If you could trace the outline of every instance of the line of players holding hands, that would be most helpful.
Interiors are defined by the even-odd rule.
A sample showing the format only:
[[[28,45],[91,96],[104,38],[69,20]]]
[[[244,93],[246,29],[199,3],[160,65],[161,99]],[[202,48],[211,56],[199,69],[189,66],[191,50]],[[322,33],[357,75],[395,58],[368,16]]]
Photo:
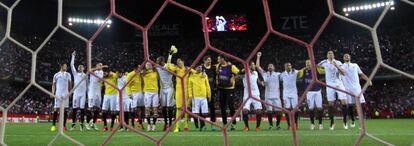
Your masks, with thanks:
[[[230,115],[234,115],[235,111],[233,98],[236,80],[242,79],[244,90],[243,99],[246,103],[242,111],[242,119],[245,125],[242,131],[249,132],[248,114],[253,112],[256,116],[256,131],[261,131],[260,126],[262,114],[262,103],[253,99],[245,101],[248,97],[248,90],[245,69],[240,70],[224,57],[219,56],[217,65],[212,65],[211,57],[206,55],[203,59],[204,63],[197,66],[194,70],[184,65],[184,60],[177,58],[176,65],[171,63],[172,56],[177,52],[177,48],[172,46],[166,63],[164,57],[157,57],[158,66],[154,66],[150,63],[146,63],[144,69],[140,70],[138,65],[132,72],[111,72],[106,65],[99,63],[90,70],[95,74],[89,76],[89,82],[83,65],[79,65],[77,71],[74,64],[76,52],[72,53],[70,66],[76,87],[73,92],[73,105],[72,118],[73,122],[70,130],[75,130],[77,113],[80,110],[80,130],[87,129],[99,130],[96,123],[101,111],[104,126],[101,131],[112,131],[115,119],[119,111],[119,92],[114,86],[120,89],[126,85],[126,89],[122,93],[124,117],[127,125],[131,118],[131,125],[135,127],[134,118],[138,118],[138,128],[144,130],[143,122],[146,118],[148,122],[147,131],[156,131],[156,120],[159,116],[158,108],[161,104],[164,121],[164,131],[172,125],[174,109],[177,119],[182,114],[180,109],[183,105],[183,94],[185,97],[187,107],[191,107],[192,112],[204,118],[209,114],[211,122],[216,122],[215,107],[215,99],[219,100],[222,119],[223,124],[227,124],[227,106],[230,111]],[[311,84],[312,78],[310,61],[306,60],[305,67],[300,70],[293,69],[290,63],[284,63],[285,71],[276,73],[274,64],[268,64],[266,72],[260,65],[261,52],[258,52],[256,62],[250,62],[250,75],[251,93],[254,98],[260,99],[260,91],[258,85],[265,86],[265,101],[278,107],[284,107],[291,110],[298,105],[297,80],[301,80],[305,87]],[[326,59],[317,64],[318,79],[324,74],[327,85],[349,92],[355,95],[359,95],[361,91],[359,79],[369,80],[356,63],[351,63],[351,57],[348,53],[343,55],[344,64],[334,58],[334,51],[328,51]],[[326,88],[328,104],[328,111],[330,122],[330,131],[335,129],[334,116],[335,111],[334,104],[337,98],[340,100],[344,129],[348,129],[347,115],[352,119],[351,127],[355,127],[354,116],[355,101],[353,97],[344,93],[331,88]],[[72,87],[72,78],[70,73],[66,72],[67,64],[61,64],[59,72],[53,76],[52,94],[56,95],[53,116],[53,125],[50,131],[55,131],[60,101],[64,100],[64,108],[69,108],[69,98],[65,98],[69,93]],[[315,83],[308,92],[306,96],[311,125],[310,129],[315,129],[314,121],[316,116],[319,122],[319,129],[323,129],[322,122],[323,113],[321,87]],[[273,117],[276,116],[276,129],[280,129],[280,123],[282,115],[281,110],[272,106],[266,106],[266,111],[269,123],[269,129],[273,129]],[[206,125],[204,121],[194,118],[195,126],[202,131],[206,131]],[[173,85],[172,74],[167,71],[173,72],[179,76],[184,77],[183,89],[180,78],[176,77],[176,86]],[[184,113],[184,132],[188,132],[188,114]],[[66,130],[67,111],[65,110],[64,117],[64,130]],[[181,124],[177,122],[174,132],[179,132]],[[108,117],[112,118],[110,128],[106,125]],[[104,95],[103,102],[101,101],[102,85],[104,85]],[[235,130],[236,119],[231,125],[230,130]],[[86,95],[87,97],[89,110],[85,111]],[[280,81],[282,85],[282,98],[280,98]],[[360,96],[361,103],[365,103],[364,97]],[[296,127],[298,117],[296,113],[295,118]],[[259,78],[259,73],[263,77],[263,82]],[[188,69],[190,73],[184,76]],[[105,83],[98,78],[105,79]],[[87,118],[84,126],[85,114]],[[287,122],[289,130],[291,124]],[[212,126],[212,131],[217,130]]]

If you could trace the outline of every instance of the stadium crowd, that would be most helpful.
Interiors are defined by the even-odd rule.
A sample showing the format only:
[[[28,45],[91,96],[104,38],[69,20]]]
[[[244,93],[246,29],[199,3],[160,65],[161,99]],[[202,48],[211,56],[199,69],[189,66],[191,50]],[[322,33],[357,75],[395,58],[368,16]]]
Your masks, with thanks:
[[[49,114],[53,105],[53,99],[49,96],[39,90],[35,89],[29,89],[22,97],[21,99],[17,101],[15,105],[9,109],[8,113],[11,114]],[[25,88],[20,85],[16,85],[8,86],[0,85],[1,89],[0,90],[1,91],[0,96],[0,106],[7,107],[20,93]]]
[[[316,43],[315,50],[316,61],[322,60],[325,56],[327,50],[334,50],[340,60],[343,53],[349,52],[356,63],[361,64],[361,68],[365,73],[369,74],[375,65],[376,61],[372,40],[369,34],[357,33],[348,37],[344,36],[340,37],[334,34],[322,35],[321,39]],[[412,84],[395,84],[390,85],[386,84],[371,87],[367,92],[367,116],[372,117],[376,116],[375,112],[384,113],[393,113],[392,117],[406,117],[410,115],[409,111],[414,108],[414,94],[412,88]],[[404,27],[381,32],[379,36],[383,59],[385,63],[402,70],[410,72],[414,71],[413,59],[414,53],[414,36],[413,32]],[[51,82],[53,74],[58,71],[58,62],[65,62],[69,63],[70,54],[75,50],[79,53],[76,64],[85,64],[86,61],[84,48],[86,44],[67,41],[62,41],[51,39],[38,55],[38,60],[36,76],[37,81]],[[143,54],[142,44],[138,43],[99,43],[92,46],[92,63],[99,62],[109,65],[112,69],[130,71],[137,62],[142,62]],[[30,75],[31,57],[30,53],[9,42],[7,42],[0,47],[0,61],[3,67],[0,70],[0,80],[7,80],[13,77],[21,78],[25,81],[29,81]],[[262,62],[265,64],[272,62],[277,64],[276,70],[281,71],[282,67],[282,63],[289,61],[298,69],[304,66],[304,60],[307,59],[307,52],[299,49],[296,45],[292,45],[274,38],[269,38],[261,51],[265,54],[276,47],[291,51],[278,51],[277,57],[264,57]],[[46,94],[42,93],[38,90],[29,90],[17,104],[8,111],[13,114],[48,114],[52,107],[52,100]],[[224,51],[228,48],[242,48],[248,46],[252,49],[256,42],[246,38],[238,38],[224,41],[217,39],[213,39],[212,44],[217,48],[223,48]],[[0,105],[4,106],[10,104],[22,89],[20,86],[5,86],[1,88]],[[192,41],[177,39],[174,44],[182,48],[193,48],[203,46]],[[32,49],[37,47],[42,42],[40,38],[22,40]],[[189,51],[183,56],[188,64],[197,56],[198,51]],[[170,45],[171,41],[159,41],[150,45],[153,48],[165,48]],[[167,55],[160,49],[153,49],[149,51],[152,58],[157,57],[156,54]],[[236,100],[237,104],[241,102],[241,91],[235,93],[240,100]],[[242,54],[234,54],[243,58],[247,57],[246,53]],[[57,62],[52,62],[49,60],[57,60]],[[411,87],[409,91],[406,87]]]
[[[367,33],[358,32],[350,36],[340,36],[333,34],[322,35],[314,48],[316,62],[326,57],[326,51],[333,50],[337,54],[350,53],[355,63],[364,64],[361,69],[366,73],[370,73],[377,62],[371,36]],[[398,69],[410,72],[414,71],[413,59],[414,53],[414,32],[405,27],[399,27],[379,34],[380,46],[384,62]],[[75,49],[78,53],[80,63],[84,65],[86,61],[85,48],[85,44],[81,42],[71,41],[62,41],[51,39],[39,53],[37,58],[38,64],[36,79],[44,81],[51,81],[50,75],[57,71],[58,62],[69,62],[70,55]],[[110,66],[115,69],[122,69],[131,70],[135,64],[143,62],[143,51],[141,43],[127,43],[101,43],[93,44],[92,49],[92,63],[97,62],[102,62]],[[0,69],[0,78],[8,77],[11,75],[28,80],[30,76],[31,56],[29,52],[25,51],[13,43],[7,42],[0,47],[0,55],[4,56],[0,60],[4,67]],[[304,67],[304,62],[308,57],[307,51],[302,48],[282,40],[278,38],[270,37],[264,45],[261,50],[265,55],[270,53],[270,51],[277,51],[277,56],[267,57],[263,58],[263,63],[267,64],[271,62],[277,64],[276,70],[281,70],[283,62],[290,62],[295,66],[300,67]],[[165,50],[174,42],[176,46],[183,48],[201,48],[196,50],[200,50],[204,46],[193,40],[179,39],[164,41],[161,39],[154,42],[150,42],[150,55],[153,60],[160,54],[166,56]],[[212,39],[212,43],[214,47],[227,51],[227,50],[245,48],[254,48],[257,42],[258,38],[245,38],[241,37],[230,39]],[[39,46],[42,39],[36,37],[32,39],[23,39],[23,42],[27,42],[29,48],[33,49]],[[199,51],[189,51],[180,57],[185,58],[188,65],[198,55]],[[247,58],[248,53],[232,52],[231,54],[244,58]],[[380,71],[379,74],[390,73],[387,71]],[[337,56],[337,59],[342,60],[341,56]],[[57,62],[52,62],[49,60],[57,60]],[[279,51],[277,50],[291,50],[289,51]]]
[[[366,108],[367,112],[367,116],[373,118],[395,118],[414,117],[413,113],[414,109],[414,88],[413,81],[402,83],[397,81],[391,82],[386,81],[377,85],[373,86],[366,92],[367,102]]]

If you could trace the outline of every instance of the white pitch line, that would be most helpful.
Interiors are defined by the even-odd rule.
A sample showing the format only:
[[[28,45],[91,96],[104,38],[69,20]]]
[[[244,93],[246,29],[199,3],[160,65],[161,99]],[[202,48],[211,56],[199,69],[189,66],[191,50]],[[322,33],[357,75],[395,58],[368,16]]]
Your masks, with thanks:
[[[263,137],[282,136],[291,136],[291,134],[253,134],[255,135],[247,134],[230,134],[227,136],[232,137]],[[211,135],[205,134],[206,135],[200,134],[190,134],[181,134],[179,135],[169,134],[169,136],[176,137],[221,137],[224,135],[220,134]],[[314,134],[300,134],[297,136],[356,136],[360,135],[356,133],[354,134],[330,134],[328,133],[324,134],[320,134],[316,133]],[[387,136],[391,135],[396,136],[414,136],[414,133],[383,133],[381,134],[374,134],[372,135],[379,136]],[[14,137],[23,136],[35,136],[33,137],[42,136],[51,136],[48,134],[43,134],[29,135],[22,134],[18,135],[5,135],[8,136]],[[107,135],[72,135],[70,136],[77,137],[107,137]],[[114,137],[137,137],[137,135],[131,133],[131,135],[117,135]],[[160,134],[158,135],[150,135],[153,136],[163,136]]]

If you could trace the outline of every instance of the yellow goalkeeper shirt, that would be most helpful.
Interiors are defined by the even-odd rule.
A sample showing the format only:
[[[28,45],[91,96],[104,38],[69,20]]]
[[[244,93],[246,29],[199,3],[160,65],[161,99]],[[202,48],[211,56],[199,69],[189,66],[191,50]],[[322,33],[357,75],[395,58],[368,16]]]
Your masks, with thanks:
[[[208,76],[204,73],[198,73],[191,75],[189,79],[188,90],[189,97],[211,98],[211,91],[208,79]]]
[[[178,76],[176,78],[176,89],[181,88],[181,81],[180,77],[183,77],[185,74],[187,67],[179,67],[172,64],[171,63],[167,63],[167,67],[171,72],[175,72]],[[187,84],[188,82],[188,77],[190,73],[194,73],[195,71],[196,70],[192,69],[191,70],[184,78],[184,83]]]
[[[147,71],[143,73],[142,74],[144,84],[143,89],[144,92],[158,92],[159,88],[158,87],[158,74],[157,72],[153,70],[148,70],[150,71]]]
[[[183,105],[182,99],[183,101],[183,95],[185,95],[184,99],[186,100],[187,106],[189,106],[191,101],[188,97],[188,80],[189,74],[195,72],[195,70],[193,69],[191,69],[190,73],[185,76],[184,79],[184,90],[185,92],[183,94],[183,88],[181,84],[181,80],[180,77],[183,77],[185,73],[187,68],[185,67],[181,67],[175,66],[170,63],[167,63],[167,67],[171,72],[175,72],[178,76],[176,78],[176,87],[175,91],[176,99],[176,107],[179,108]]]
[[[128,95],[129,95],[133,94],[131,93],[142,92],[142,77],[140,73],[138,71],[137,73],[139,74],[134,77],[134,76],[136,72],[137,71],[132,71],[127,74],[127,82],[129,81],[131,82],[127,85],[126,90]]]
[[[105,95],[110,95],[117,94],[118,92],[118,90],[112,86],[113,85],[115,85],[113,86],[117,87],[117,75],[116,73],[112,73],[109,75],[104,80],[106,81],[104,85],[105,85]],[[111,83],[112,84],[112,85],[109,84],[107,83]]]

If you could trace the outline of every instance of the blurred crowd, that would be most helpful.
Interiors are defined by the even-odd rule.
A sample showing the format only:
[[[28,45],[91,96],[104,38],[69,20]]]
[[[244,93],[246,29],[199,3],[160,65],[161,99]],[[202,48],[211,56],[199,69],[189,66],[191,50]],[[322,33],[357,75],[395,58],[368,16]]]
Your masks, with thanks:
[[[329,49],[335,51],[336,59],[341,60],[344,53],[350,53],[353,62],[360,64],[361,68],[365,73],[369,74],[377,63],[377,61],[371,36],[367,33],[357,32],[350,36],[340,36],[333,34],[322,35],[319,41],[315,44],[314,51],[316,63],[326,58],[326,53]],[[379,34],[379,42],[383,61],[387,64],[403,71],[411,72],[414,71],[414,35],[412,31],[404,27],[385,31]],[[67,40],[65,41],[51,39],[38,54],[37,59],[36,79],[42,81],[51,81],[51,76],[57,71],[59,63],[69,63],[70,59],[70,54],[74,51],[78,52],[75,64],[86,64],[86,43]],[[92,64],[99,62],[109,65],[113,70],[132,70],[135,65],[141,64],[144,59],[143,50],[143,44],[134,42],[119,42],[111,43],[105,42],[101,43],[92,44],[91,56]],[[308,57],[308,53],[305,48],[277,37],[269,37],[261,49],[264,55],[262,62],[263,64],[272,63],[276,64],[276,70],[283,71],[282,65],[286,62],[291,62],[295,68],[300,68],[304,66],[304,62]],[[5,57],[0,58],[0,62],[4,67],[0,68],[0,78],[4,78],[12,76],[21,78],[28,80],[30,76],[31,58],[31,54],[12,43],[7,42],[0,47],[0,55]],[[187,61],[188,66],[192,62],[201,51],[204,46],[204,42],[200,39],[191,38],[189,39],[178,38],[174,39],[163,39],[161,38],[149,43],[150,48],[149,53],[153,60],[159,56],[167,56],[168,48],[173,44],[182,49],[179,56]],[[245,60],[249,54],[258,42],[260,38],[249,38],[237,37],[239,38],[212,39],[213,46]],[[32,49],[37,48],[41,39],[37,38],[30,40],[23,40],[23,42],[28,42],[28,47]],[[381,71],[380,74],[391,73],[388,71]],[[238,64],[234,60],[233,63]]]
[[[388,81],[383,81],[374,85],[367,91],[365,95],[367,100],[367,104],[366,108],[368,116],[374,118],[401,118],[405,117],[410,116],[414,117],[414,81],[404,81],[401,80],[392,82]]]
[[[336,55],[336,59],[341,60],[343,53],[350,53],[354,62],[360,64],[362,70],[367,74],[371,72],[377,62],[372,40],[372,37],[367,33],[359,33],[357,32],[349,36],[340,36],[333,34],[328,34],[322,35],[319,41],[315,45],[314,52],[316,63],[325,58],[327,50],[334,50]],[[413,83],[404,84],[397,81],[390,81],[394,84],[383,83],[377,84],[369,89],[366,94],[367,98],[367,116],[376,117],[376,112],[385,113],[392,113],[392,117],[406,117],[414,107],[414,90],[412,89]],[[57,72],[59,63],[69,63],[70,59],[70,54],[74,51],[78,52],[75,64],[86,64],[85,42],[73,41],[69,39],[64,41],[52,38],[38,54],[37,58],[36,73],[36,81],[52,82],[53,74]],[[384,62],[396,68],[412,73],[414,70],[414,31],[401,27],[380,32],[378,37],[382,55]],[[113,70],[129,71],[144,60],[142,43],[124,42],[108,43],[110,42],[100,42],[92,45],[92,64],[100,62],[110,66]],[[261,50],[264,54],[262,58],[262,64],[275,63],[277,72],[283,70],[282,64],[286,62],[291,62],[295,68],[299,69],[304,66],[304,61],[309,57],[305,48],[276,37],[270,37],[265,43]],[[2,66],[0,69],[0,79],[2,81],[14,78],[20,78],[27,82],[30,78],[31,64],[31,54],[18,46],[10,42],[7,42],[0,47],[0,62]],[[158,56],[166,56],[172,41],[175,45],[180,48],[179,56],[186,60],[187,66],[193,61],[204,46],[204,42],[199,39],[193,38],[189,39],[175,38],[173,40],[160,38],[149,44],[151,49],[149,50],[150,58],[154,60]],[[43,114],[48,113],[51,107],[53,100],[43,93],[38,90],[29,90],[16,104],[8,113]],[[233,55],[246,59],[250,52],[255,46],[260,38],[248,38],[238,37],[229,39],[220,39],[216,38],[212,39],[212,45],[215,47],[231,53]],[[3,85],[0,90],[0,105],[8,105],[24,89],[20,86],[15,86]],[[31,39],[24,39],[25,45],[32,49],[38,47],[42,39],[36,37]],[[241,102],[241,92],[236,92],[234,97],[240,97],[236,104]],[[235,61],[230,61],[240,68],[243,67]],[[388,71],[381,70],[380,74],[391,73]]]
[[[21,98],[21,99],[16,102],[15,105],[10,108],[8,112],[10,114],[48,114],[50,113],[52,108],[53,108],[53,99],[49,96],[46,94],[37,89],[29,89]],[[23,91],[25,87],[20,85],[16,85],[8,86],[0,85],[0,106],[5,107],[6,107],[11,104],[16,97]]]

